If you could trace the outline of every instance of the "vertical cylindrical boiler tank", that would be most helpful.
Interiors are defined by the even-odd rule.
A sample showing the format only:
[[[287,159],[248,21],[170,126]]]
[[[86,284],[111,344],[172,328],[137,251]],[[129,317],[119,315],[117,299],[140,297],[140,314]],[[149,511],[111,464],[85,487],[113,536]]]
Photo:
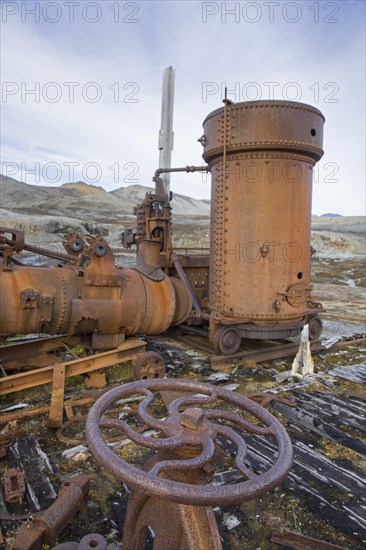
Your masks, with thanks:
[[[310,290],[310,242],[312,179],[312,168],[323,155],[322,145],[324,117],[320,111],[306,104],[283,101],[253,101],[244,103],[228,104],[208,115],[204,122],[204,150],[203,157],[210,166],[212,177],[211,216],[211,245],[209,303],[215,317],[225,324],[235,324],[241,327],[241,336],[258,338],[281,337],[288,323],[301,328],[312,306]],[[267,326],[278,327],[268,334]]]

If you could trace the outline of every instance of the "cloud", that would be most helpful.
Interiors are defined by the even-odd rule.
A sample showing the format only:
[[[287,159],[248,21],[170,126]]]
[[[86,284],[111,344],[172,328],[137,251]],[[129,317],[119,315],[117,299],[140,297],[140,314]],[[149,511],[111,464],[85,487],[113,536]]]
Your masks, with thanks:
[[[58,2],[60,21],[50,22],[58,13],[53,1],[44,15],[41,2],[39,24],[27,12],[36,2],[2,2],[8,11],[2,27],[2,91],[10,93],[2,98],[2,160],[20,169],[13,176],[31,183],[36,179],[31,170],[38,161],[41,167],[55,162],[63,169],[58,184],[68,180],[70,162],[74,162],[74,179],[80,179],[89,174],[91,181],[109,190],[136,182],[149,186],[158,162],[157,138],[160,123],[161,75],[166,66],[173,65],[176,71],[173,165],[200,164],[202,148],[197,139],[202,133],[202,123],[209,112],[221,106],[223,89],[226,84],[233,100],[267,99],[272,89],[276,99],[296,99],[317,106],[326,116],[324,145],[326,153],[320,164],[319,181],[314,187],[313,212],[320,213],[332,210],[345,214],[363,214],[362,200],[364,181],[364,77],[364,35],[363,24],[364,4],[360,2],[271,2],[79,2],[71,19],[67,2]],[[200,175],[174,174],[171,179],[173,190],[199,198],[209,198],[210,182],[204,183]],[[39,184],[50,185],[51,168],[47,171],[39,170]],[[9,15],[15,4],[19,9],[17,13]],[[100,173],[96,172],[91,164],[100,166]],[[100,19],[94,23],[89,21],[99,15]],[[333,177],[334,163],[339,169]],[[51,101],[61,93],[58,101]],[[91,179],[99,175],[99,182]]]

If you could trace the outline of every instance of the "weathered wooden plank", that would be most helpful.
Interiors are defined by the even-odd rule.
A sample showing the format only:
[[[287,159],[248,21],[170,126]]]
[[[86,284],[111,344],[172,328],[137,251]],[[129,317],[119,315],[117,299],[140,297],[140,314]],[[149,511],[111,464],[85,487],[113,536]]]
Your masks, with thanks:
[[[293,440],[295,453],[294,464],[288,476],[284,482],[285,487],[306,500],[308,506],[321,518],[325,518],[345,534],[356,538],[356,540],[362,541],[366,534],[366,488],[363,478],[357,473],[338,466],[314,449],[310,448],[305,449],[301,442]],[[251,459],[256,466],[259,472],[269,468],[273,460],[273,448],[265,441],[257,437],[252,437],[251,442],[248,446],[251,453]]]
[[[337,404],[342,403],[344,407],[347,411],[352,412],[357,415],[366,414],[366,402],[361,399],[361,394],[357,397],[356,395],[344,394],[335,394],[327,393],[319,391],[316,391],[311,394],[317,396],[325,401]],[[366,401],[366,392],[364,395]]]
[[[275,402],[273,405],[275,409],[283,414],[286,418],[290,419],[300,425],[321,436],[335,441],[351,449],[361,456],[366,457],[366,444],[357,438],[351,437],[344,432],[333,425],[323,420],[319,415],[315,415],[298,408],[291,408],[279,402]]]
[[[364,384],[366,383],[366,362],[353,365],[349,365],[337,367],[328,372],[330,373],[328,374],[354,382]]]
[[[312,393],[306,394],[298,391],[294,391],[294,399],[297,403],[298,407],[303,411],[320,418],[324,421],[328,422],[340,429],[350,428],[355,431],[366,435],[365,415],[362,410],[360,414],[356,414],[351,408],[351,406],[347,407],[345,405],[342,401],[333,398],[333,400],[327,399],[325,396],[321,397]]]
[[[65,373],[66,369],[64,364],[60,364],[58,368],[53,368],[53,373],[52,390],[50,408],[49,413],[49,417],[46,425],[50,428],[61,428],[63,421],[64,393],[65,393]]]

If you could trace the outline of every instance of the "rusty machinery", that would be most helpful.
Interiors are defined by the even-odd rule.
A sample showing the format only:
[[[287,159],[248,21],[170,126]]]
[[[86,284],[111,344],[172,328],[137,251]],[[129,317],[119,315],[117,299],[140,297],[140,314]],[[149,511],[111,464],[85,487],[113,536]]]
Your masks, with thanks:
[[[155,192],[147,193],[143,202],[136,207],[137,233],[123,235],[126,243],[137,243],[137,261],[133,269],[117,269],[112,251],[102,237],[89,237],[86,243],[77,235],[69,235],[63,243],[67,254],[52,254],[65,265],[45,268],[20,265],[13,253],[33,248],[25,244],[22,232],[3,228],[0,232],[0,243],[3,259],[0,272],[1,319],[0,334],[7,336],[22,333],[38,333],[78,335],[89,339],[93,348],[115,347],[129,335],[161,333],[170,326],[186,322],[207,325],[216,353],[233,354],[238,350],[242,338],[279,339],[297,335],[307,322],[311,338],[318,338],[323,327],[317,313],[323,308],[311,298],[310,273],[310,243],[312,168],[322,155],[323,114],[312,106],[289,101],[255,101],[234,104],[225,99],[223,107],[211,113],[203,123],[204,134],[199,140],[204,148],[203,156],[207,166],[158,169],[155,174]],[[211,171],[212,179],[210,254],[176,254],[172,247],[170,198],[165,191],[161,173]]]
[[[91,408],[86,423],[86,433],[89,447],[99,463],[120,481],[125,482],[131,490],[128,503],[123,533],[122,548],[129,550],[144,549],[148,527],[154,532],[154,549],[159,550],[170,548],[185,550],[220,550],[222,546],[212,507],[238,504],[259,497],[278,486],[288,473],[292,463],[292,447],[286,431],[270,413],[249,399],[228,390],[207,384],[181,380],[146,380],[123,385],[104,394]],[[266,471],[258,472],[252,462],[249,433],[252,437],[271,438],[273,446],[273,460]],[[131,456],[140,458],[141,467],[133,465],[116,454],[105,442],[113,430],[117,430],[129,438],[132,446]],[[111,419],[103,414],[121,399],[127,397],[135,398],[139,406],[122,419]],[[213,476],[216,469],[227,468],[228,463],[232,464],[234,476],[230,485],[216,485]],[[100,535],[95,535],[96,548],[106,548]],[[141,422],[150,433],[141,433]]]

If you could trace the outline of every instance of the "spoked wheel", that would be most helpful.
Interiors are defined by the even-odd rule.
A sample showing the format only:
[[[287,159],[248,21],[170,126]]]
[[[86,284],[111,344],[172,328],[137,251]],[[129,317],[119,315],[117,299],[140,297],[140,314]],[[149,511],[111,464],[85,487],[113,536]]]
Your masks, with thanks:
[[[287,474],[292,463],[292,446],[286,431],[273,415],[252,400],[225,389],[198,382],[162,379],[133,382],[111,390],[98,399],[89,412],[86,424],[86,433],[88,444],[97,461],[120,480],[141,488],[148,493],[180,503],[203,506],[236,504],[261,496],[279,484]],[[216,443],[221,445],[220,438],[230,440],[237,449],[234,460],[235,466],[242,476],[238,483],[223,487],[208,484],[198,485],[167,479],[159,474],[176,470],[189,473],[195,468],[200,469],[209,464],[214,465]],[[115,454],[105,441],[104,429],[116,428],[123,431],[134,444],[157,451],[156,459],[145,472]],[[241,432],[270,438],[275,452],[274,462],[266,471],[259,474],[250,469],[247,464],[249,457],[246,441],[233,426]],[[138,416],[145,425],[160,433],[159,437],[147,437],[141,434],[127,420],[105,418],[103,413],[116,402],[128,396],[134,396],[138,401]],[[156,418],[150,409],[158,392],[182,392],[184,397],[178,397],[169,404],[163,418]],[[186,447],[188,456],[181,456]]]
[[[133,373],[135,380],[139,380],[154,379],[164,378],[166,371],[166,366],[165,362],[163,358],[159,353],[152,351],[148,351],[143,353],[134,359],[133,364]]]
[[[320,318],[316,315],[309,317],[308,321],[309,337],[310,340],[318,340],[323,330],[323,324]]]
[[[241,338],[239,332],[235,327],[229,326],[220,326],[215,334],[213,343],[216,354],[220,354],[229,355],[235,354],[238,350],[240,346],[241,342]]]

